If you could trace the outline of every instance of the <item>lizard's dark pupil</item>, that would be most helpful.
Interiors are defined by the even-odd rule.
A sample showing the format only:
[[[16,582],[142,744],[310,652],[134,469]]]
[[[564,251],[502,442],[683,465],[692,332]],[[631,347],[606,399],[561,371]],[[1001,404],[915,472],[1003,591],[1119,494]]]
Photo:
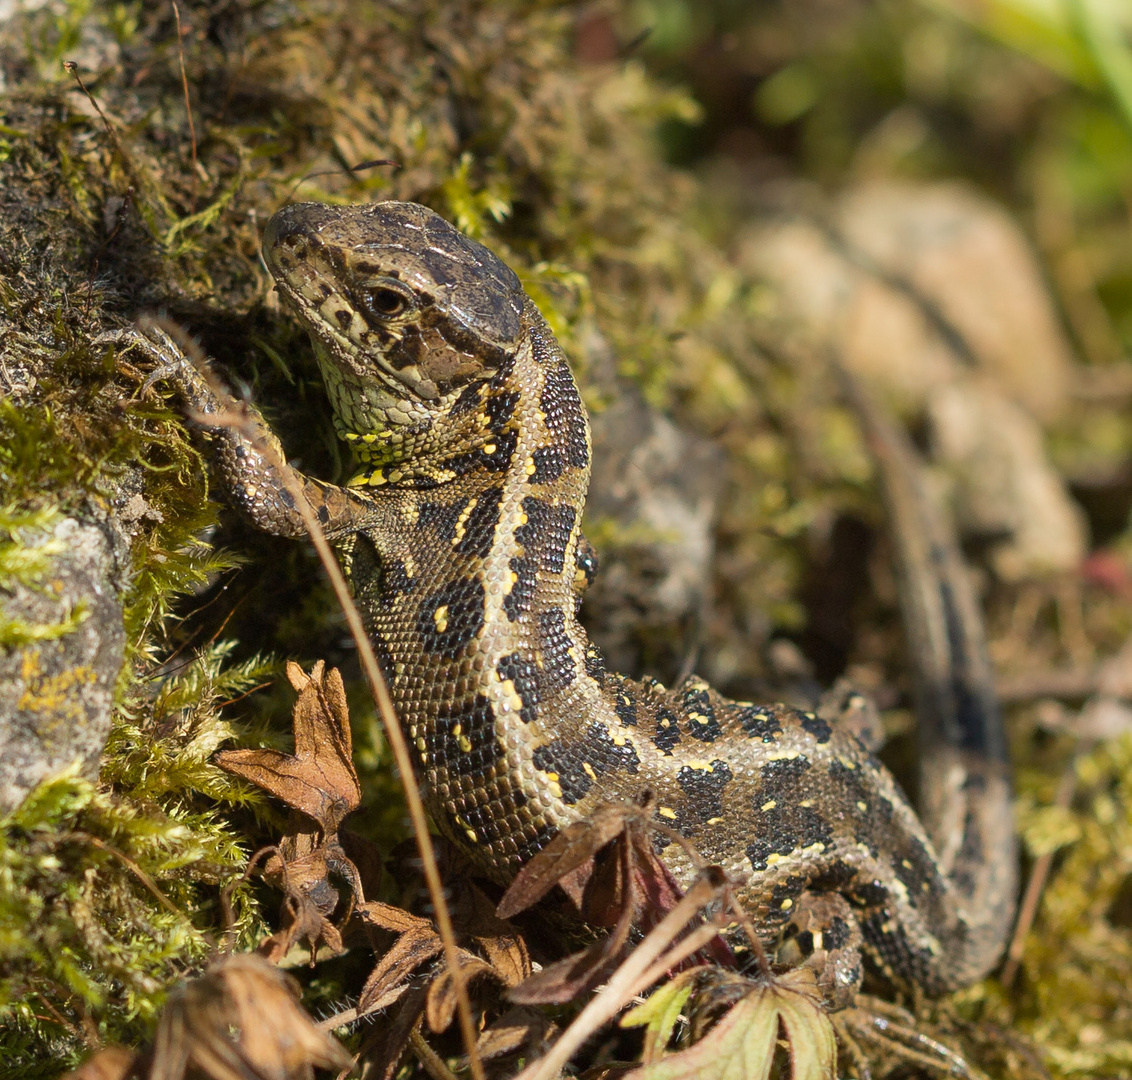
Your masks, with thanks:
[[[368,291],[368,299],[369,305],[374,314],[386,317],[391,317],[401,313],[407,305],[405,297],[395,290],[384,288],[377,288]]]

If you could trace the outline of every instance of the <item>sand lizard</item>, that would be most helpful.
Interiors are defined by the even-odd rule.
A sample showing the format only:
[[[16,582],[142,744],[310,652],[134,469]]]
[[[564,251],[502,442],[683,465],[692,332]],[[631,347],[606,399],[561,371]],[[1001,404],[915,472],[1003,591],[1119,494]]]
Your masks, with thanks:
[[[841,999],[860,983],[860,956],[897,984],[936,995],[982,976],[1000,954],[1014,905],[1015,851],[1002,724],[986,687],[972,690],[971,652],[948,577],[937,573],[914,603],[940,670],[924,672],[927,758],[922,773],[923,825],[888,771],[850,727],[817,713],[727,700],[695,676],[672,689],[608,672],[577,618],[582,596],[597,564],[580,526],[592,455],[587,414],[560,346],[514,274],[499,258],[422,205],[389,202],[347,207],[296,203],[277,212],[265,228],[264,257],[282,295],[310,333],[341,437],[355,450],[360,469],[346,487],[331,485],[293,471],[267,425],[255,413],[256,440],[228,427],[212,430],[223,486],[257,526],[278,535],[302,536],[303,522],[281,478],[288,471],[301,485],[326,533],[336,543],[418,760],[427,804],[439,828],[467,851],[484,874],[504,883],[558,830],[606,800],[654,795],[657,818],[686,836],[704,857],[748,882],[740,894],[768,941],[799,928],[812,948],[834,958],[832,994]],[[163,368],[199,418],[229,405],[184,357]],[[662,852],[679,877],[692,870],[678,844]],[[929,536],[914,554],[925,566],[943,557]],[[888,491],[897,502],[918,497],[898,483]]]

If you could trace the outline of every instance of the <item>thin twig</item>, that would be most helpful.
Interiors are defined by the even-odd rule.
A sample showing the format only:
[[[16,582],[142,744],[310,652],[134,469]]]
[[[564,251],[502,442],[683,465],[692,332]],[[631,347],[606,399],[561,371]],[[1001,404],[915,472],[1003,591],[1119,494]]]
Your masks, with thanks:
[[[124,162],[127,160],[126,156],[116,133],[98,102],[83,82],[78,72],[78,64],[74,61],[66,60],[62,62],[63,68],[72,76],[95,110],[102,121],[118,153]]]
[[[424,1068],[434,1080],[456,1080],[455,1075],[447,1065],[431,1047],[424,1038],[420,1031],[419,1021],[410,1034],[410,1043],[413,1051]]]
[[[1040,901],[1056,852],[1046,852],[1035,861],[1020,904],[1013,934],[1007,952],[1001,978],[1003,986],[1009,988],[1014,982],[1019,972],[1025,951],[1026,939],[1035,919]],[[1085,749],[1079,748],[1062,774],[1054,802],[1055,806],[1064,809],[1070,805],[1077,786],[1077,765]]]
[[[197,145],[186,68],[183,41],[183,34],[179,8],[176,0],[171,0],[176,23],[180,69],[186,110],[191,142],[191,167],[194,189],[198,178],[198,172]]]
[[[477,1039],[465,977],[459,962],[458,948],[424,808],[407,744],[384,678],[357,608],[353,602],[343,574],[301,486],[288,471],[280,471],[280,477],[292,498],[329,579],[357,647],[360,660],[382,719],[384,732],[400,774],[415,838],[421,857],[427,886],[457,998],[457,1013],[473,1080],[486,1080],[476,1047]],[[221,400],[230,396],[211,371],[198,345],[176,324],[155,319],[153,323],[166,332],[191,360]],[[261,443],[258,434],[245,415],[216,413],[196,419],[211,428],[225,427],[237,430],[254,445]]]

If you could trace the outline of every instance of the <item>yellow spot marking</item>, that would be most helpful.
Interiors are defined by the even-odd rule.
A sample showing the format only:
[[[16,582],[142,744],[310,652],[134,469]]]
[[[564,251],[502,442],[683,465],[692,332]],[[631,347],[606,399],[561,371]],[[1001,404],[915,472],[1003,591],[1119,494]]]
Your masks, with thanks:
[[[771,800],[761,805],[760,810],[764,812],[769,811],[775,808],[777,804],[776,800]]]
[[[812,938],[814,949],[815,951],[823,949],[823,935],[821,930],[816,930],[812,932]]]
[[[773,761],[786,760],[793,760],[798,758],[802,755],[797,750],[784,750],[768,756],[767,760]]]
[[[622,735],[614,733],[611,733],[611,738],[615,746],[621,747],[627,745],[628,740]]]
[[[710,718],[704,714],[694,713],[690,715],[690,719],[697,723],[704,724],[710,723]]]
[[[801,801],[799,805],[804,808],[808,808],[812,807],[813,803],[813,799],[808,799]]]
[[[667,729],[671,726],[670,721],[666,718],[661,720],[660,726]]]
[[[845,768],[854,770],[858,767],[855,762],[848,758],[838,755],[838,760]]]
[[[436,629],[438,633],[444,633],[448,625],[448,616],[449,612],[448,605],[442,605],[436,609],[433,616]]]
[[[768,866],[772,866],[784,861],[785,857],[774,851],[767,856],[767,862]]]
[[[794,903],[793,899],[787,898],[780,904],[780,909],[785,911],[789,910],[793,907]]]
[[[466,736],[461,736],[457,739],[459,748],[463,753],[471,753],[472,745],[470,739]]]
[[[495,453],[497,449],[496,444],[492,443],[485,443],[482,449],[484,453],[490,455]]]
[[[587,762],[583,762],[583,769],[590,778],[592,780],[596,780],[596,774],[592,766]]]
[[[529,520],[527,513],[521,513],[519,516],[518,525],[526,525]]]
[[[702,759],[696,759],[686,762],[687,767],[696,770],[710,773],[714,772],[712,764]]]
[[[416,739],[416,745],[419,751],[423,753],[426,749],[427,744],[426,743],[425,738],[421,737]]]
[[[454,533],[451,543],[453,547],[458,546],[465,534],[466,530],[466,524],[471,514],[478,502],[478,498],[470,500],[468,504],[461,513],[458,518],[455,525]]]
[[[665,807],[660,807],[658,810],[658,814],[663,817],[670,819],[676,819],[677,815],[675,811],[671,808]]]
[[[901,865],[907,869],[913,869],[911,862],[906,859],[901,859]]]
[[[858,801],[856,805],[859,810],[863,813],[867,812],[868,807],[866,803],[862,801]]]
[[[721,817],[714,817],[707,820],[706,824],[713,825],[722,823],[725,819]]]
[[[377,437],[375,433],[367,433],[362,436],[362,441],[367,444],[371,444],[375,442]]]
[[[824,842],[818,841],[804,848],[803,847],[803,852],[811,852],[815,854],[821,854],[826,848]]]
[[[348,432],[344,434],[345,440],[352,442],[358,440],[360,436],[356,433]]]
[[[564,796],[560,785],[556,782],[552,781],[549,785],[550,791],[553,797],[560,799]]]
[[[537,470],[535,463],[532,457],[527,457],[524,467],[525,474],[529,476],[534,475]]]

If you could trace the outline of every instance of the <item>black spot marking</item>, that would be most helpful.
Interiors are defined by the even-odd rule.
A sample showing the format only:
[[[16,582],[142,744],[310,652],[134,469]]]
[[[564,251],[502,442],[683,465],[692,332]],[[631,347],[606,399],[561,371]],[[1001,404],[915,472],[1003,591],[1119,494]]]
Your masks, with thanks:
[[[484,624],[484,586],[479,580],[462,578],[455,580],[423,600],[417,620],[417,628],[425,651],[454,659],[462,648],[478,635]]]
[[[319,504],[316,510],[316,515],[319,522],[322,526],[326,526],[329,523],[330,515],[328,507],[324,504]]]
[[[767,919],[771,922],[784,922],[792,917],[793,903],[806,889],[808,884],[805,877],[798,875],[790,875],[776,884],[771,891]]]
[[[821,870],[811,879],[811,889],[816,892],[843,892],[857,878],[857,872],[852,866],[840,859],[838,859],[823,866]]]
[[[540,408],[544,415],[546,426],[562,450],[566,464],[580,468],[588,464],[589,456],[586,433],[587,429],[585,413],[580,396],[567,366],[561,362],[547,370],[543,389],[540,398]]]
[[[501,658],[497,667],[497,672],[501,681],[511,680],[522,703],[520,717],[524,723],[529,723],[537,718],[539,705],[542,699],[541,690],[541,676],[538,668],[534,661],[516,652]]]
[[[499,472],[506,471],[510,466],[518,438],[516,431],[508,431],[499,433],[493,433],[493,442],[484,446],[477,453],[481,464],[490,472]]]
[[[761,739],[765,743],[775,743],[777,735],[781,734],[782,730],[781,724],[771,708],[762,706],[752,705],[741,708],[737,715],[737,720],[748,737]]]
[[[421,725],[427,765],[433,769],[446,769],[450,775],[465,777],[487,777],[497,763],[504,759],[504,754],[496,736],[493,712],[489,699],[478,693],[470,706],[438,716],[435,725]]]
[[[722,733],[707,690],[697,686],[684,691],[682,695],[682,704],[687,721],[685,730],[693,737],[701,741],[710,743],[715,741]]]
[[[833,951],[843,948],[850,940],[852,936],[852,930],[847,920],[840,916],[833,916],[823,930],[823,947],[828,951]]]
[[[544,848],[557,833],[558,829],[550,825],[543,825],[533,831],[517,844],[516,857],[520,863],[524,863]]]
[[[832,729],[826,721],[814,715],[803,714],[801,722],[803,729],[813,736],[819,745],[829,743],[832,733]]]
[[[671,756],[672,750],[681,740],[677,716],[669,709],[663,707],[657,710],[655,735],[653,739],[654,745],[667,756]]]
[[[434,526],[440,539],[450,543],[455,537],[457,522],[469,504],[469,497],[463,497],[449,503],[422,502],[419,507],[418,528]]]
[[[615,710],[623,726],[637,726],[637,702],[631,691],[626,688],[626,680],[622,680],[621,686],[614,695],[614,704]]]
[[[456,417],[466,414],[475,410],[479,405],[482,383],[471,383],[463,389],[449,410],[449,416]]]
[[[868,953],[888,975],[903,984],[912,986],[930,996],[937,996],[949,989],[948,985],[940,976],[938,960],[928,948],[914,945],[903,928],[886,908],[872,913],[858,921]]]
[[[539,498],[527,497],[521,503],[527,522],[515,529],[515,538],[523,549],[523,555],[510,560],[509,566],[516,579],[504,600],[503,607],[510,621],[514,621],[523,613],[529,610],[536,590],[539,570],[554,574],[561,574],[565,567],[566,554],[576,519],[576,511],[571,506],[555,506]]]
[[[564,570],[567,550],[576,519],[576,511],[572,506],[552,504],[532,496],[524,498],[521,505],[527,521],[515,530],[515,539],[523,547],[525,557],[537,559],[537,566],[548,573],[559,574]]]
[[[600,684],[604,682],[606,670],[604,658],[597,646],[591,641],[587,641],[585,656],[585,669],[588,676]]]
[[[520,398],[519,391],[508,390],[488,397],[484,403],[484,410],[489,422],[489,426],[493,432],[498,432],[511,419]]]
[[[588,793],[596,777],[611,771],[622,771],[635,775],[639,770],[639,758],[633,745],[625,739],[618,744],[603,725],[596,723],[589,727],[582,738],[577,740],[555,740],[535,750],[532,760],[537,769],[556,775],[564,802],[572,806]]]
[[[532,455],[534,470],[527,481],[531,484],[546,484],[559,478],[567,467],[564,450],[556,446],[537,448]]]
[[[490,488],[479,495],[464,524],[464,534],[454,548],[459,554],[484,558],[490,553],[493,545],[495,530],[499,519],[502,488]]]
[[[936,861],[931,857],[920,840],[913,836],[905,836],[890,857],[890,864],[895,875],[906,887],[912,903],[916,904],[922,896],[935,898],[943,894],[944,886]]]
[[[515,621],[524,613],[530,610],[538,582],[537,577],[538,568],[536,559],[524,557],[514,557],[509,560],[509,565],[513,578],[510,589],[503,601],[503,608],[510,622]]]
[[[341,328],[345,330],[349,328],[353,320],[353,314],[351,310],[347,309],[338,309],[335,313],[335,318]]]
[[[576,676],[576,664],[570,653],[573,644],[566,629],[565,614],[561,608],[551,608],[538,616],[537,640],[544,682],[549,691],[561,690],[572,683]]]
[[[750,828],[757,838],[745,850],[754,870],[760,872],[767,869],[772,855],[786,856],[795,851],[817,844],[829,845],[833,838],[832,827],[812,805],[801,805],[815,800],[806,798],[812,785],[806,783],[806,774],[812,766],[804,756],[768,762],[760,773],[760,785],[752,798],[753,817]]]
[[[677,781],[686,796],[685,803],[678,808],[674,826],[684,837],[691,837],[711,819],[723,817],[722,795],[727,784],[732,780],[733,774],[727,763],[720,759],[712,760],[710,770],[683,766],[677,774]]]

